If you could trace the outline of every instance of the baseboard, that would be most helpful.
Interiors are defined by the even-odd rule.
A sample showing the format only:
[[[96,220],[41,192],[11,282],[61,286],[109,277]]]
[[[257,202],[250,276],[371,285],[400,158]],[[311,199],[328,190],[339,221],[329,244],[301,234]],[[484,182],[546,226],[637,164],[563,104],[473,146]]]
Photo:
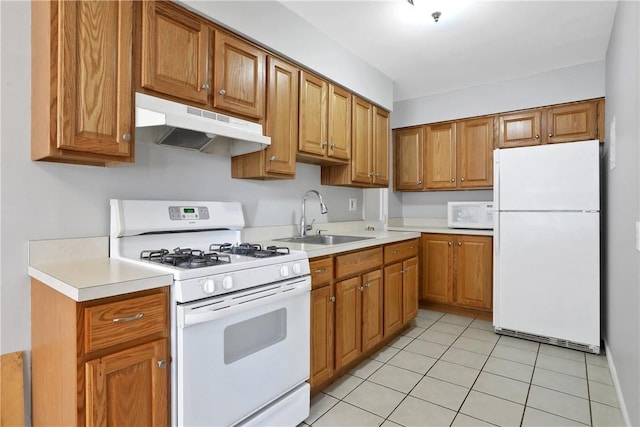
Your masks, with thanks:
[[[610,349],[606,340],[603,340],[606,353],[607,362],[614,385],[614,386],[624,421],[626,426],[631,426],[629,414],[624,400],[619,382],[617,373],[613,359],[611,355]]]

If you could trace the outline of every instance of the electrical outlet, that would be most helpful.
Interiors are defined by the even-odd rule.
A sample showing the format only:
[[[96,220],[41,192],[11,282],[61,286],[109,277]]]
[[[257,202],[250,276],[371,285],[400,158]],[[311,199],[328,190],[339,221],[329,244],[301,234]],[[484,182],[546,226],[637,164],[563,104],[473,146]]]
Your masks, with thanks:
[[[357,199],[355,198],[349,198],[349,211],[356,211],[357,209]]]

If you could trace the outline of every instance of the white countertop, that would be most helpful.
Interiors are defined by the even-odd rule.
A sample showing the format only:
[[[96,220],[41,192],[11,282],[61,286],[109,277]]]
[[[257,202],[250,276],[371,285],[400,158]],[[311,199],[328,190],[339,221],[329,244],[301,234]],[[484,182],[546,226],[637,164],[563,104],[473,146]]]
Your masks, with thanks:
[[[29,259],[28,274],[32,277],[70,298],[78,302],[118,295],[172,285],[174,276],[153,269],[147,268],[123,261],[108,258],[108,237],[95,237],[93,238],[68,239],[29,241]]]
[[[388,228],[391,231],[411,231],[423,233],[459,234],[464,235],[472,235],[493,236],[493,229],[473,229],[451,228],[448,227],[446,218],[406,218],[402,219],[394,219],[390,220]]]

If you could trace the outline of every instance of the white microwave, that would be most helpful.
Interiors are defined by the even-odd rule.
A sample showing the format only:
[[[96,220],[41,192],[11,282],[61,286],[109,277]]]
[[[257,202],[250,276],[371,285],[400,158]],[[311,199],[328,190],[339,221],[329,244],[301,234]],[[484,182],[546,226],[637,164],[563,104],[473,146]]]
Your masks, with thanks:
[[[486,229],[493,229],[493,202],[448,202],[447,208],[448,212],[448,227],[453,228]]]

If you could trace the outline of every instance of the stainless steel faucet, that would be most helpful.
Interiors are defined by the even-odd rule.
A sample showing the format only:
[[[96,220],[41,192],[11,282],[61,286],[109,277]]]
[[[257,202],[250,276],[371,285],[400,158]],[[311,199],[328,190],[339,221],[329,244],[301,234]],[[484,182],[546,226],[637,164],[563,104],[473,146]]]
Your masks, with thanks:
[[[320,204],[321,214],[325,214],[329,211],[327,207],[323,201],[322,195],[316,190],[310,190],[305,193],[303,197],[301,210],[300,229],[300,237],[305,237],[307,231],[311,230],[312,225],[306,225],[305,208],[305,203],[307,199],[310,194],[316,194],[319,200]]]

